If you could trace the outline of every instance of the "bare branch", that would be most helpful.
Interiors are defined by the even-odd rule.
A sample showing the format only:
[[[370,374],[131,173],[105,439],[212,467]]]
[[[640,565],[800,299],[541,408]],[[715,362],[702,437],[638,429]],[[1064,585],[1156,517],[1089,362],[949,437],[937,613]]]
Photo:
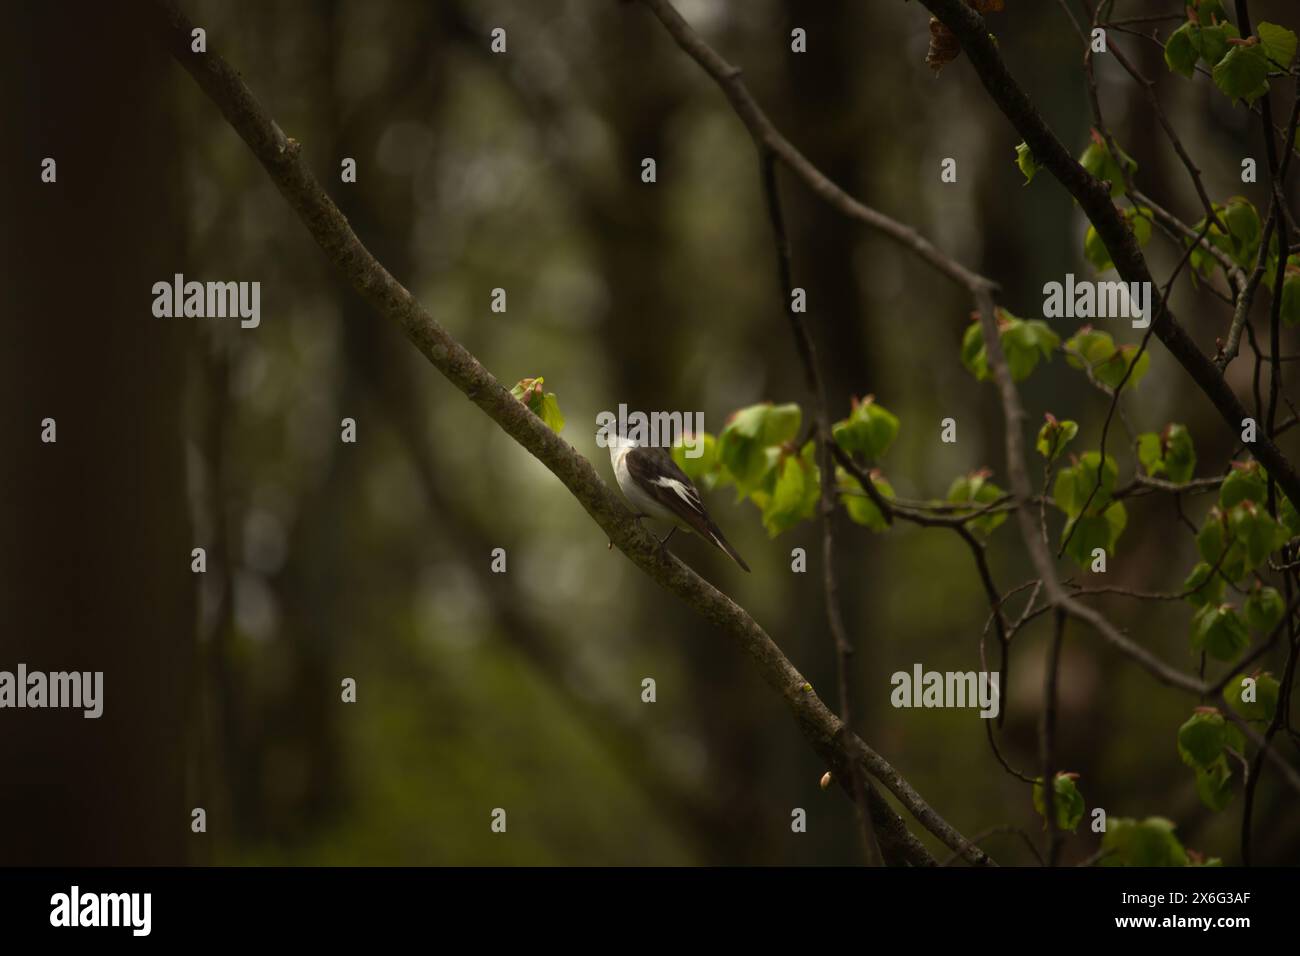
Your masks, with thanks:
[[[996,288],[996,284],[941,252],[913,228],[867,206],[846,192],[828,178],[779,132],[756,102],[741,79],[742,71],[725,60],[696,33],[668,0],[641,0],[661,22],[679,46],[699,64],[719,85],[750,134],[763,148],[770,151],[814,192],[846,216],[862,222],[904,246],[947,277],[970,291],[982,288]]]
[[[840,705],[840,718],[845,727],[853,729],[853,699],[850,679],[853,648],[844,622],[838,594],[839,586],[835,560],[834,529],[838,501],[831,448],[833,444],[824,384],[811,335],[801,314],[793,310],[793,277],[792,255],[782,210],[774,155],[756,140],[762,184],[776,249],[778,278],[783,300],[783,308],[789,319],[806,380],[814,405],[814,440],[819,463],[820,480],[819,497],[822,537],[823,586],[828,624],[834,645]],[[871,785],[864,780],[861,765],[855,761],[850,764],[851,793],[867,865],[880,865],[880,855],[866,809],[866,789]]]
[[[1044,706],[1040,734],[1040,751],[1042,767],[1041,789],[1043,794],[1044,815],[1048,834],[1047,866],[1058,866],[1062,836],[1056,817],[1056,804],[1055,781],[1057,775],[1056,744],[1055,738],[1057,714],[1057,687],[1060,656],[1064,638],[1066,614],[1063,608],[1058,607],[1054,615],[1054,631],[1045,672],[1044,695]]]

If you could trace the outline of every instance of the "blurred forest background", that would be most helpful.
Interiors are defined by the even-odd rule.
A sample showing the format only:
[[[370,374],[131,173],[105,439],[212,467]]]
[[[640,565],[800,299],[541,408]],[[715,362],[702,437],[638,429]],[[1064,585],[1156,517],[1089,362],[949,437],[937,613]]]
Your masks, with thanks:
[[[250,153],[184,71],[155,52],[129,14],[85,4],[18,4],[0,70],[6,102],[0,386],[4,448],[31,449],[0,464],[1,665],[106,670],[106,715],[0,714],[0,862],[291,864],[844,864],[861,860],[848,800],[818,786],[823,767],[738,649],[631,567],[552,476],[485,418],[339,280]],[[601,409],[703,410],[710,432],[752,401],[808,401],[780,300],[753,146],[720,92],[641,5],[603,0],[181,1],[305,155],[369,249],[504,383],[543,374],[569,421],[562,435],[613,481],[593,429]],[[1082,215],[1046,172],[1026,187],[1014,161],[1018,139],[962,59],[935,77],[925,63],[928,16],[918,3],[680,0],[679,11],[733,64],[781,130],[834,181],[1002,284],[1008,310],[1038,319],[1044,281],[1085,274]],[[846,220],[782,172],[798,284],[806,288],[834,417],[869,392],[903,419],[885,474],[904,498],[941,497],[955,476],[985,466],[1005,488],[1002,418],[993,387],[976,383],[958,362],[970,299],[897,246]],[[966,546],[945,530],[900,526],[881,536],[841,521],[842,596],[856,652],[857,730],[964,834],[1005,823],[1041,836],[1028,787],[999,768],[974,711],[892,709],[889,674],[909,669],[974,670],[988,608]],[[1193,704],[1071,626],[1063,652],[1058,760],[1111,816],[1168,815],[1186,846],[1236,862],[1241,800],[1219,815],[1202,807],[1174,739]],[[754,507],[712,495],[712,515],[755,570],[747,576],[697,539],[674,538],[673,550],[748,609],[834,706],[834,663],[816,557],[805,575],[790,573],[791,547],[819,554],[814,524],[768,540]],[[1069,148],[1082,151],[1090,124],[1078,38],[1056,2],[1012,2],[993,22],[1008,63]],[[1167,74],[1155,43],[1113,35],[1156,86],[1216,201],[1244,191],[1262,207],[1265,187],[1240,185],[1240,156],[1261,154],[1257,130],[1221,94]],[[1139,87],[1104,58],[1097,71],[1107,119],[1151,197],[1192,222],[1200,208]],[[1159,344],[1129,410],[1140,431],[1186,422],[1207,475],[1224,466],[1234,438]],[[1175,592],[1196,557],[1166,498],[1136,500],[1107,583]],[[152,317],[150,285],[180,272],[188,279],[262,281],[262,325]],[[1019,635],[1002,747],[1014,766],[1034,768],[1047,619]],[[1082,422],[1077,448],[1096,447],[1107,402],[1058,357],[1024,385],[1033,428],[1046,410]],[[1140,643],[1187,670],[1189,607],[1114,599],[1097,603]],[[1271,771],[1256,802],[1257,862],[1300,860],[1300,814]],[[1173,307],[1203,350],[1228,327],[1228,308],[1180,283]],[[1011,523],[992,538],[991,570],[1003,591],[1032,577]],[[1021,842],[1002,834],[984,844],[1001,863],[1033,863]],[[1158,234],[1146,251],[1161,282],[1180,251]],[[1081,862],[1098,848],[1086,826],[1066,844],[1065,862]],[[1252,3],[1256,18],[1287,22],[1288,3]],[[59,157],[58,187],[37,182],[42,156]],[[43,416],[58,418],[58,446],[35,444]],[[939,184],[942,158],[958,158],[959,183]],[[944,416],[960,421],[956,445],[937,440]],[[508,30],[508,54],[490,54],[489,31]],[[358,183],[339,183],[341,158],[357,159]],[[488,831],[493,807],[509,812],[507,835]],[[194,546],[207,548],[208,573],[189,573]],[[207,810],[207,834],[190,833],[190,808]],[[342,678],[358,680],[358,703],[339,702]],[[658,183],[641,183],[641,158],[657,158]],[[489,573],[494,547],[507,549],[508,574]],[[357,444],[339,442],[341,418],[358,422]],[[492,288],[508,290],[508,313],[489,311]],[[793,27],[807,29],[808,53],[790,53]],[[1247,395],[1251,361],[1239,361],[1233,384]],[[791,833],[793,807],[808,810],[808,833]],[[656,678],[658,703],[641,703],[642,678]],[[1136,15],[1181,6],[1129,3]],[[1211,499],[1187,499],[1195,522]]]

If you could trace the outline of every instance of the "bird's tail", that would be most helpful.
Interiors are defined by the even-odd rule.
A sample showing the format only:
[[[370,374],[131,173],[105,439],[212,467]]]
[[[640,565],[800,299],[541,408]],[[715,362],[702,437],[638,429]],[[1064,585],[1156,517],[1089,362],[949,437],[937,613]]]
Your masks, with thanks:
[[[735,561],[740,568],[746,572],[752,571],[747,564],[732,545],[727,541],[715,524],[709,522],[707,528],[712,541],[731,558]]]

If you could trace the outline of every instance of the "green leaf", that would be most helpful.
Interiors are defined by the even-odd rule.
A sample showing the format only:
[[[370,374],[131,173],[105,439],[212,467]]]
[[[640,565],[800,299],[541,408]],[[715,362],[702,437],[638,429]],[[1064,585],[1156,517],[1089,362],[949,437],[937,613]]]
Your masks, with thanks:
[[[1201,60],[1211,67],[1220,62],[1230,49],[1229,39],[1236,39],[1240,36],[1237,28],[1230,22],[1225,21],[1214,25],[1203,18],[1201,25],[1195,29],[1193,36],[1195,48]]]
[[[1013,381],[1021,381],[1030,375],[1040,359],[1050,359],[1052,353],[1059,345],[1059,336],[1042,320],[1023,320],[1012,318],[1000,331],[1001,340]]]
[[[1204,232],[1209,243],[1224,253],[1238,265],[1246,269],[1253,269],[1257,258],[1262,234],[1262,224],[1257,210],[1246,197],[1234,196],[1223,205],[1215,203],[1212,208],[1218,220],[1229,230],[1226,234],[1215,221],[1210,223],[1207,230],[1207,218],[1203,216],[1194,228],[1198,234]],[[1198,245],[1192,252],[1189,261],[1199,276],[1208,279],[1221,267],[1219,261]],[[1270,273],[1266,271],[1265,281],[1269,281]]]
[[[1246,572],[1246,558],[1243,545],[1230,536],[1227,514],[1216,506],[1211,508],[1203,526],[1197,537],[1198,550],[1205,562],[1213,567],[1217,566],[1221,574],[1230,581],[1238,581]]]
[[[1289,536],[1294,537],[1300,534],[1300,514],[1290,499],[1280,494],[1279,519]]]
[[[810,440],[798,455],[785,455],[777,468],[777,476],[771,492],[756,493],[752,496],[762,509],[762,521],[770,537],[774,537],[801,521],[813,517],[820,495],[819,470],[815,462],[815,444]]]
[[[1108,503],[1118,476],[1118,467],[1115,457],[1106,454],[1104,462],[1099,452],[1088,452],[1081,456],[1078,463],[1079,477],[1083,484],[1084,494],[1080,497],[1081,508],[1083,502],[1087,500],[1087,494],[1091,492],[1091,486],[1097,483],[1098,473],[1100,472],[1100,488],[1093,497],[1090,507],[1094,511],[1104,507]]]
[[[1111,196],[1115,198],[1125,195],[1126,190],[1124,170],[1131,175],[1137,171],[1137,162],[1118,148],[1119,158],[1113,157],[1104,139],[1097,131],[1093,129],[1091,142],[1079,160],[1084,169],[1099,180],[1109,181]]]
[[[1132,344],[1117,348],[1109,334],[1084,325],[1064,345],[1067,363],[1075,368],[1089,368],[1098,381],[1114,390],[1123,379],[1130,364],[1135,365],[1125,384],[1125,388],[1132,388],[1138,385],[1149,369],[1150,363],[1150,353],[1144,350],[1139,354],[1140,345]]]
[[[671,448],[671,454],[675,462],[692,481],[706,490],[710,490],[717,485],[721,477],[721,463],[718,455],[717,440],[715,436],[707,432],[693,437],[700,442],[700,455],[688,458],[686,445],[679,443]]]
[[[798,432],[802,415],[797,404],[775,405],[769,401],[740,409],[733,413],[717,440],[717,455],[723,466],[735,481],[740,498],[749,495],[764,486],[771,476],[780,455],[780,446],[793,440]]]
[[[1088,325],[1079,328],[1074,335],[1065,342],[1066,359],[1068,364],[1075,368],[1094,368],[1110,359],[1115,351],[1114,341],[1108,333],[1096,330]]]
[[[1068,444],[1078,433],[1078,424],[1071,420],[1058,421],[1048,413],[1047,420],[1038,433],[1036,444],[1036,449],[1042,456],[1050,461],[1058,458]]]
[[[1197,607],[1221,603],[1225,585],[1222,578],[1217,574],[1211,574],[1211,566],[1203,561],[1194,566],[1192,571],[1183,583],[1184,591],[1189,592],[1185,600]]]
[[[1180,727],[1177,736],[1177,745],[1179,756],[1186,765],[1195,768],[1207,768],[1220,759],[1228,742],[1228,725],[1221,712],[1213,708],[1200,708]]]
[[[1140,247],[1145,247],[1151,238],[1152,230],[1152,211],[1146,207],[1123,209],[1122,214],[1130,230],[1134,235]],[[1109,250],[1094,228],[1090,225],[1085,234],[1085,256],[1099,273],[1113,267],[1112,257]]]
[[[1102,272],[1112,267],[1113,263],[1109,250],[1093,226],[1089,225],[1085,234],[1084,251],[1085,257],[1097,272]]]
[[[947,501],[953,504],[972,504],[978,506],[986,506],[1000,499],[1004,494],[1003,490],[993,483],[987,480],[990,473],[984,469],[955,479],[948,492]],[[1007,519],[1007,511],[998,511],[973,520],[968,524],[973,530],[985,536],[989,535]],[[954,512],[958,514],[967,514],[978,508],[971,508]]]
[[[762,440],[765,445],[772,446],[794,441],[798,434],[802,420],[800,407],[796,402],[778,405],[768,405],[763,422]]]
[[[1281,547],[1288,540],[1285,531],[1267,512],[1252,501],[1245,501],[1230,510],[1228,514],[1229,530],[1243,548],[1246,561],[1245,571],[1250,571],[1264,563],[1269,554]]]
[[[1214,764],[1207,768],[1198,768],[1195,773],[1197,795],[1205,806],[1216,812],[1224,810],[1231,802],[1233,794],[1231,769],[1226,757],[1220,757]]]
[[[859,481],[851,474],[841,468],[836,468],[837,485],[842,492],[849,492],[842,497],[847,513],[852,521],[878,533],[887,530],[888,526],[883,514],[871,499],[866,496]],[[875,489],[887,500],[896,497],[892,485],[873,471],[870,476]]]
[[[1074,832],[1081,821],[1085,810],[1083,798],[1076,785],[1077,774],[1061,772],[1054,777],[1054,795],[1053,808],[1057,828],[1064,831]],[[1043,791],[1042,780],[1040,776],[1033,785],[1032,798],[1035,810],[1046,819],[1045,795]]]
[[[1261,506],[1267,502],[1267,479],[1258,462],[1252,461],[1247,463],[1233,462],[1231,470],[1220,487],[1219,504],[1222,509],[1228,510],[1244,501],[1250,500]]]
[[[1165,469],[1163,448],[1160,435],[1153,432],[1143,433],[1138,436],[1137,451],[1139,460],[1148,475],[1154,477],[1164,473]]]
[[[854,399],[850,416],[832,425],[832,434],[836,443],[849,454],[860,453],[873,460],[883,456],[896,438],[900,428],[898,418],[886,409],[874,402],[873,396],[867,396],[861,403]]]
[[[1285,268],[1280,316],[1286,326],[1293,326],[1300,322],[1300,267],[1289,263]]]
[[[1283,273],[1282,297],[1280,315],[1284,324],[1290,327],[1300,322],[1300,255],[1289,255]],[[1277,243],[1275,239],[1271,248],[1263,279],[1264,283],[1271,293],[1275,290],[1278,261]]]
[[[1207,605],[1196,612],[1192,620],[1191,644],[1194,650],[1202,650],[1215,659],[1225,661],[1232,660],[1242,653],[1249,644],[1249,632],[1231,604]]]
[[[511,394],[542,419],[545,424],[558,434],[562,430],[566,420],[560,410],[555,393],[547,393],[543,392],[544,378],[539,376],[535,378],[523,378],[511,390]]]
[[[1186,77],[1193,76],[1195,66],[1200,54],[1192,42],[1192,32],[1200,29],[1197,25],[1189,21],[1171,34],[1165,45],[1164,58],[1169,69]]]
[[[1113,456],[1107,455],[1103,467],[1099,452],[1089,452],[1081,456],[1076,464],[1059,472],[1054,487],[1054,500],[1057,506],[1071,518],[1076,518],[1087,504],[1090,514],[1099,515],[1108,507],[1118,474],[1118,466]],[[1101,471],[1100,487],[1097,487],[1099,466]]]
[[[1083,567],[1090,567],[1094,551],[1099,548],[1108,554],[1113,554],[1118,539],[1127,524],[1126,510],[1121,502],[1112,502],[1101,514],[1084,514],[1067,521],[1062,533],[1063,540],[1068,537],[1065,553]]]
[[[1255,28],[1266,56],[1275,66],[1287,71],[1295,58],[1297,47],[1297,34],[1290,29],[1268,22],[1260,22]]]
[[[1171,422],[1162,433],[1163,455],[1165,473],[1170,481],[1180,484],[1188,482],[1193,478],[1197,461],[1191,434],[1185,426]]]
[[[511,395],[518,400],[525,404],[531,399],[534,391],[540,391],[544,380],[540,377],[535,378],[526,378],[522,379],[511,388]]]
[[[1222,0],[1192,0],[1192,6],[1194,6],[1198,21],[1203,24],[1207,24],[1217,21],[1226,23],[1227,15],[1222,4]]]
[[[1125,388],[1133,388],[1137,386],[1148,371],[1150,363],[1150,352],[1143,350],[1139,353],[1140,345],[1131,344],[1118,347],[1106,360],[1094,366],[1094,375],[1098,380],[1112,389],[1118,388],[1122,381]],[[1129,365],[1133,365],[1133,370],[1124,381]]]
[[[1247,624],[1254,630],[1268,634],[1282,618],[1285,608],[1285,603],[1280,593],[1273,587],[1257,586],[1247,599],[1244,606]]]
[[[986,347],[980,323],[977,315],[968,326],[964,334],[961,349],[961,360],[963,365],[979,381],[987,380],[990,376],[990,370],[987,363]]]
[[[999,308],[996,313],[999,327],[999,336],[1013,381],[1020,381],[1030,375],[1040,359],[1049,359],[1061,341],[1046,323],[1040,320],[1022,320]],[[980,381],[988,380],[991,375],[981,326],[977,314],[963,336],[961,359],[964,366]]]
[[[1191,251],[1189,262],[1196,275],[1208,281],[1217,270],[1223,268],[1218,258],[1198,244]],[[1197,235],[1204,233],[1209,244],[1225,253],[1231,259],[1235,259],[1232,239],[1213,223],[1207,229],[1204,218],[1194,228]],[[1222,207],[1216,204],[1214,208],[1217,215],[1222,218]],[[1186,241],[1190,244],[1195,240],[1190,238]]]
[[[1163,475],[1170,481],[1179,484],[1186,483],[1194,476],[1196,458],[1190,434],[1183,425],[1171,423],[1160,433],[1144,433],[1138,437],[1138,457],[1146,473],[1152,477]]]
[[[1235,45],[1214,67],[1212,73],[1215,84],[1232,100],[1243,99],[1251,103],[1268,91],[1267,77],[1270,69],[1270,64],[1261,45]]]
[[[1276,712],[1280,690],[1280,682],[1267,671],[1250,676],[1254,683],[1253,691],[1246,682],[1249,676],[1242,674],[1236,675],[1224,689],[1223,694],[1226,703],[1242,717],[1250,721],[1264,723],[1271,722]],[[1253,696],[1254,700],[1245,700],[1245,696]]]
[[[1017,165],[1025,178],[1025,185],[1029,184],[1038,170],[1038,165],[1026,143],[1022,142],[1016,146]]]
[[[1238,38],[1239,32],[1235,26],[1223,18],[1222,11],[1212,15],[1207,9],[1213,4],[1206,4],[1198,17],[1190,20],[1171,35],[1165,46],[1165,61],[1170,70],[1191,78],[1198,60],[1204,61],[1211,68],[1224,57],[1230,48],[1229,40]]]
[[[552,392],[547,392],[544,397],[541,409],[538,413],[548,427],[557,433],[563,431],[565,419],[559,407],[556,394]]]
[[[1200,706],[1178,731],[1177,746],[1181,761],[1195,770],[1197,792],[1204,805],[1218,812],[1227,806],[1232,796],[1231,780],[1232,772],[1228,759],[1227,748],[1241,754],[1244,750],[1244,737],[1236,727],[1228,723],[1219,709]]]
[[[772,406],[772,402],[763,402],[737,410],[729,417],[724,429],[724,433],[730,433],[737,436],[756,439],[762,436],[765,420],[769,410]]]
[[[1189,863],[1187,852],[1174,834],[1174,824],[1165,818],[1150,817],[1140,822],[1131,818],[1111,818],[1102,841],[1103,858],[1100,863],[1104,866],[1137,866],[1142,867],[1165,866],[1185,866]]]
[[[1242,197],[1232,197],[1223,208],[1220,218],[1224,221],[1233,242],[1233,257],[1242,265],[1252,263],[1257,256],[1262,236],[1263,228],[1258,212],[1252,203]]]
[[[1197,536],[1198,551],[1205,562],[1211,566],[1215,566],[1223,553],[1227,540],[1226,518],[1219,508],[1212,507],[1202,527]]]
[[[1150,207],[1137,206],[1123,210],[1123,215],[1130,229],[1133,233],[1140,247],[1145,247],[1151,238],[1154,215]]]
[[[1090,493],[1090,489],[1084,489],[1080,487],[1079,473],[1077,465],[1059,470],[1056,478],[1053,491],[1053,500],[1056,506],[1070,518],[1076,517],[1081,513]]]

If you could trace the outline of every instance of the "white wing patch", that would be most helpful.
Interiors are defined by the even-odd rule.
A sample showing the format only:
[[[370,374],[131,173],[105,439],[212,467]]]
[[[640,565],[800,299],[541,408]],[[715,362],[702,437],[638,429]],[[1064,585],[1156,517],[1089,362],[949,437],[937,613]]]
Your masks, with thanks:
[[[653,484],[673,490],[692,510],[703,513],[702,503],[695,489],[676,479],[664,476],[657,479]]]

